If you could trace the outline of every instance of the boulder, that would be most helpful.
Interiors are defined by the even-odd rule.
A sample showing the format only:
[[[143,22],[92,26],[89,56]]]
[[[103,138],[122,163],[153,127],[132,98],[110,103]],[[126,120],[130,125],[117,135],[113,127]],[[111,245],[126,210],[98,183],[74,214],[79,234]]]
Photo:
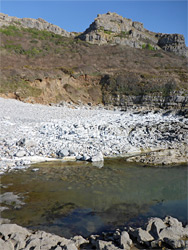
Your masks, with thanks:
[[[17,152],[15,156],[18,157],[22,157],[26,155],[26,151],[25,150],[21,150]]]
[[[159,236],[160,231],[166,227],[166,225],[163,221],[162,219],[158,218],[153,218],[149,219],[149,220],[147,224],[146,231],[150,233],[156,240],[157,238],[158,240]]]
[[[180,239],[172,238],[166,237],[168,238],[164,238],[163,241],[164,242],[170,247],[173,249],[182,248],[184,248],[186,245],[185,241]]]
[[[104,161],[104,158],[102,152],[100,152],[91,157],[91,162],[100,162]]]
[[[146,231],[141,228],[135,229],[130,228],[129,230],[129,234],[133,237],[136,238],[137,242],[141,244],[149,245],[150,242],[154,240],[154,238],[150,233]]]
[[[121,249],[117,247],[110,241],[108,241],[98,240],[96,244],[96,249],[99,250],[119,250]]]
[[[121,232],[120,238],[120,242],[119,243],[121,248],[128,250],[130,249],[133,243],[129,236],[129,235],[126,231],[122,231],[124,232]]]
[[[167,226],[174,227],[182,228],[182,223],[177,220],[177,219],[170,216],[166,216],[164,220],[164,222]]]
[[[7,240],[12,236],[10,235],[14,235],[14,237],[16,237],[15,234],[17,234],[19,231],[19,235],[21,238],[21,234],[24,238],[25,237],[31,234],[32,233],[28,230],[22,227],[15,224],[1,224],[0,227],[0,234],[4,236],[5,240]]]
[[[81,247],[79,246],[86,243],[89,243],[89,241],[84,238],[83,237],[79,235],[80,236],[75,236],[70,239],[73,241],[77,248]]]
[[[63,157],[69,156],[69,151],[66,149],[61,149],[63,150],[59,150],[57,153],[58,157],[62,158]]]

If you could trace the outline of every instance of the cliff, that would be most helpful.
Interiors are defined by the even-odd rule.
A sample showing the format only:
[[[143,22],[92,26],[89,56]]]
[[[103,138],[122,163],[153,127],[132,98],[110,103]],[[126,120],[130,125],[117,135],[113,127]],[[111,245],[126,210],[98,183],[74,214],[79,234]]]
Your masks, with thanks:
[[[175,51],[178,55],[182,53],[184,46],[184,38],[180,35],[157,34],[146,30],[141,23],[131,21],[112,13],[99,15],[93,24],[82,35],[75,37],[75,34],[69,33],[56,26],[52,25],[41,19],[36,20],[26,18],[20,19],[2,14],[0,16],[1,24],[0,28],[1,40],[0,52],[1,56],[0,96],[9,98],[13,98],[28,102],[49,104],[54,103],[71,102],[77,104],[82,103],[99,104],[119,106],[123,109],[131,107],[138,107],[178,109],[187,109],[188,83],[187,61],[186,58],[166,51]],[[94,35],[98,34],[99,30],[101,35],[98,40],[94,39]],[[113,43],[113,41],[120,41],[120,44]]]
[[[144,28],[143,23],[133,21],[130,19],[125,18],[115,13],[108,12],[107,14],[98,15],[94,21],[86,31],[79,36],[80,39],[96,44],[106,44],[108,43],[113,45],[118,44],[125,45],[136,48],[144,48],[149,47],[153,50],[158,50],[162,49],[166,51],[173,52],[178,55],[186,56],[187,55],[184,36],[177,34],[165,34],[152,32]]]

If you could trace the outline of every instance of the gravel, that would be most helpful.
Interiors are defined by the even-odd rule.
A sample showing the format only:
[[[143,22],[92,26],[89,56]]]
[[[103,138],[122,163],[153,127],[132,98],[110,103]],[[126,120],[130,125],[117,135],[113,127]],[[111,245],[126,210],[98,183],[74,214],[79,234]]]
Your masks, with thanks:
[[[129,111],[123,112],[119,110],[107,110],[100,106],[99,107],[64,105],[63,107],[24,103],[16,100],[0,98],[0,127],[1,131],[0,138],[0,173],[14,169],[21,169],[28,166],[33,162],[61,159],[64,157],[72,159],[103,162],[103,157],[120,156],[128,156],[142,153],[142,151],[175,148],[181,148],[181,145],[188,146],[188,119],[176,115],[172,112],[167,115],[162,115],[166,112],[143,112],[145,111],[135,112]]]

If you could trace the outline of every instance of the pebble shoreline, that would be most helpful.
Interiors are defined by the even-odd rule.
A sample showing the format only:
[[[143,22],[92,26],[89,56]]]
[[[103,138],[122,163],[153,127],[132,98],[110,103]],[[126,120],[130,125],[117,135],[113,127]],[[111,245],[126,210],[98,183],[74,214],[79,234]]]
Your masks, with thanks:
[[[48,106],[37,104],[24,103],[16,100],[0,98],[0,127],[1,131],[0,138],[0,174],[13,169],[22,169],[32,163],[35,162],[54,160],[80,160],[96,162],[103,162],[104,157],[109,157],[120,156],[129,157],[128,161],[139,161],[148,164],[163,164],[184,163],[188,162],[188,119],[182,116],[176,115],[175,112],[159,111],[129,111],[123,112],[119,110],[108,110],[103,107],[77,106],[72,107],[64,106]],[[148,154],[146,158],[144,154]]]

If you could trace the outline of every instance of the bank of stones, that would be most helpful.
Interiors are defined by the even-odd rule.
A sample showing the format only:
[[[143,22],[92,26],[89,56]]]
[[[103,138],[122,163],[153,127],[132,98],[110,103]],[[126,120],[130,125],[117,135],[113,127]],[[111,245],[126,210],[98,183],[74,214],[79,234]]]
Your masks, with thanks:
[[[0,127],[1,131],[0,138],[0,169],[1,173],[15,168],[19,169],[25,167],[34,162],[50,160],[81,160],[97,162],[103,162],[104,157],[124,156],[130,161],[140,161],[146,164],[164,164],[183,163],[188,162],[188,119],[182,115],[176,115],[175,111],[171,112],[161,111],[134,111],[134,110],[123,112],[119,110],[108,110],[103,107],[77,106],[67,107],[69,106],[58,107],[24,103],[14,100],[0,98]]]

